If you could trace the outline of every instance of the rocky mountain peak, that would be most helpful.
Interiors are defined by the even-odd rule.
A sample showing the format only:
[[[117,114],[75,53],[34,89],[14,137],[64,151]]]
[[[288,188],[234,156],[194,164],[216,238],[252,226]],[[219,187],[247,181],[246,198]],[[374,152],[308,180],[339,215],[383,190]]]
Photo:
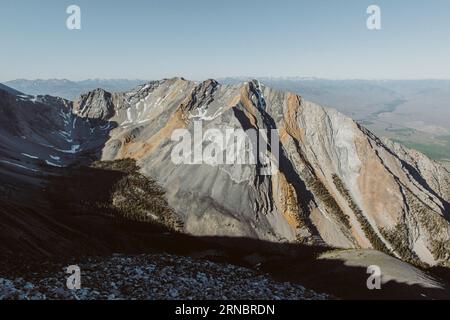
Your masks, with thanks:
[[[102,89],[99,88],[81,96],[78,101],[75,102],[74,107],[74,112],[79,116],[85,118],[101,120],[107,120],[114,116],[115,112],[115,106],[114,106],[112,94]]]

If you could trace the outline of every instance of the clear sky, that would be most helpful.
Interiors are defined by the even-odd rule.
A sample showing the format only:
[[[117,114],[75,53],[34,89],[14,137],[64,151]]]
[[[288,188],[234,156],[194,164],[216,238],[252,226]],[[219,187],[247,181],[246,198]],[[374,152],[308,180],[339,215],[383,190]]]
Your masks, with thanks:
[[[75,80],[90,78],[128,78],[151,79],[179,76],[197,80],[229,76],[311,76],[327,78],[395,78],[400,79],[423,78],[450,78],[450,0],[307,0],[113,0],[0,0],[0,81],[22,78],[65,78]],[[369,31],[366,26],[367,8],[371,3],[381,6],[382,31]],[[75,4],[81,8],[82,30],[66,29],[67,6]]]

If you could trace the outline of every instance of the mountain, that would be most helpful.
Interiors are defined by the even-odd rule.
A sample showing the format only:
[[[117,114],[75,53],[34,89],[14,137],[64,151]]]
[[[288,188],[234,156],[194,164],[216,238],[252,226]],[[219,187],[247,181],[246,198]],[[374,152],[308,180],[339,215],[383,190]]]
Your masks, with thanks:
[[[259,80],[275,89],[297,93],[307,100],[325,106],[334,108],[355,120],[366,127],[380,137],[385,137],[400,143],[407,147],[419,150],[428,156],[448,166],[450,162],[450,128],[446,119],[450,117],[448,111],[447,102],[450,98],[450,80],[332,80],[328,79],[295,77],[287,78],[271,78],[263,77]],[[75,100],[82,94],[101,88],[110,92],[122,92],[129,91],[137,86],[146,82],[145,80],[105,79],[92,79],[80,81],[71,81],[63,79],[35,80],[18,79],[5,83],[10,87],[31,95],[46,95],[57,96],[70,100]],[[251,78],[240,77],[220,79],[220,83],[237,85],[245,81],[251,81]]]
[[[385,137],[422,152],[434,159],[448,164],[450,157],[450,132],[448,104],[450,97],[450,80],[334,80],[315,78],[260,78],[261,81],[275,89],[297,93],[307,100],[322,105],[335,108],[365,126],[380,137]],[[220,81],[229,84],[237,84],[243,81],[249,81],[244,78],[227,78]]]
[[[109,79],[91,79],[79,81],[72,81],[64,79],[54,79],[44,80],[40,79],[34,80],[18,79],[4,83],[8,86],[30,95],[48,95],[61,97],[70,100],[74,100],[84,93],[98,88],[102,88],[109,91],[128,91],[147,81],[144,80]]]
[[[361,126],[333,109],[327,109],[306,101],[294,94],[273,90],[255,81],[235,86],[224,86],[212,80],[198,84],[180,79],[173,79],[146,85],[124,95],[115,106],[115,114],[107,120],[118,124],[102,151],[102,160],[131,158],[136,160],[143,174],[157,180],[167,191],[168,202],[182,218],[185,232],[197,235],[219,235],[251,237],[273,241],[298,241],[304,243],[325,243],[334,247],[351,248],[375,248],[407,260],[424,262],[430,264],[447,263],[449,250],[449,172],[437,163],[416,152],[389,141],[383,141]],[[260,176],[254,165],[173,164],[171,153],[176,143],[170,140],[173,130],[183,128],[194,134],[194,120],[202,120],[203,130],[218,129],[224,133],[228,129],[278,129],[281,141],[279,170],[274,176]]]
[[[179,78],[148,82],[128,92],[112,93],[99,89],[83,94],[74,102],[55,97],[16,95],[0,89],[0,175],[2,192],[0,218],[0,247],[2,252],[33,251],[56,255],[67,249],[86,253],[124,246],[144,246],[148,232],[134,232],[130,236],[107,218],[112,216],[151,223],[199,237],[219,237],[255,239],[272,243],[351,249],[374,249],[407,262],[422,266],[448,266],[450,257],[450,172],[441,165],[422,154],[391,141],[378,138],[367,129],[337,111],[307,101],[297,94],[275,90],[255,80],[237,85],[223,85],[212,79],[199,83]],[[238,142],[227,134],[251,129],[268,133],[253,140]],[[258,161],[223,162],[230,154],[236,156],[242,149]],[[279,140],[268,134],[277,129]],[[186,146],[180,143],[182,136],[189,142]],[[56,247],[54,239],[61,239]]]

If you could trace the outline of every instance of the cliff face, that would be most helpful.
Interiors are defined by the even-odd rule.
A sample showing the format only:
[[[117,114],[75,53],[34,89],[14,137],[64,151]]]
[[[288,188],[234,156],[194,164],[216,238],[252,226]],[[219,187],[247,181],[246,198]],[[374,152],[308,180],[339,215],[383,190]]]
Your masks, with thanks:
[[[66,120],[73,127],[67,140],[78,139],[79,149],[59,165],[65,166],[77,159],[86,159],[87,152],[102,160],[135,159],[142,174],[157,180],[165,189],[168,202],[182,221],[184,231],[196,235],[244,236],[268,240],[323,244],[345,248],[373,248],[390,253],[405,260],[430,264],[447,263],[450,252],[449,210],[450,191],[450,174],[445,168],[416,151],[408,150],[389,141],[382,141],[350,119],[334,110],[324,108],[308,102],[296,95],[271,89],[255,81],[236,86],[223,86],[213,80],[196,83],[177,78],[152,82],[126,93],[112,94],[98,90],[83,96],[73,106],[67,103],[68,117],[78,118],[79,124]],[[267,174],[267,163],[211,162],[196,158],[190,152],[210,150],[211,137],[198,141],[195,136],[202,136],[206,131],[225,138],[222,142],[214,140],[214,159],[226,159],[231,141],[227,134],[231,130],[278,131],[279,141],[260,135],[258,141],[269,146],[262,150],[251,144],[244,147],[254,151],[257,159],[261,151],[277,170]],[[183,134],[191,133],[191,148],[181,156],[185,161],[173,162],[173,152],[180,149],[180,141],[172,138],[177,129]]]
[[[212,80],[198,84],[180,79],[172,79],[146,85],[124,95],[124,104],[110,120],[119,123],[103,149],[102,158],[106,160],[125,158],[136,159],[143,173],[157,179],[168,192],[168,200],[184,221],[185,231],[198,235],[248,236],[277,241],[298,241],[310,243],[326,243],[333,246],[348,248],[373,248],[392,253],[401,258],[434,264],[448,259],[449,245],[449,226],[447,221],[449,193],[449,174],[446,169],[417,152],[406,149],[389,141],[382,141],[350,119],[334,110],[324,108],[305,101],[293,94],[272,90],[255,81],[238,86],[223,86]],[[170,156],[178,141],[172,141],[171,136],[175,129],[186,129],[194,136],[200,122],[203,134],[210,129],[219,130],[225,136],[228,129],[278,130],[280,140],[279,171],[272,175],[261,175],[259,165],[245,164],[214,164],[202,162],[195,164],[175,164]],[[209,144],[203,140],[203,148]],[[226,147],[222,150],[226,158]]]

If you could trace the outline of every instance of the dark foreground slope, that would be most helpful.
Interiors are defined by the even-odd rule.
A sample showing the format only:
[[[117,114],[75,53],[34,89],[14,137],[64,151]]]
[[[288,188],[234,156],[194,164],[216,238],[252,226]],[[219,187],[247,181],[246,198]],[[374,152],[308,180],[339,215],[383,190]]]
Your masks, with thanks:
[[[133,163],[126,161],[108,163],[96,163],[91,167],[72,168],[70,172],[61,172],[50,177],[45,188],[26,193],[27,197],[19,201],[19,193],[15,192],[16,199],[2,200],[1,210],[1,253],[0,274],[7,279],[23,278],[37,287],[29,292],[30,297],[40,298],[38,293],[53,292],[61,284],[60,298],[76,298],[64,290],[65,273],[60,273],[64,266],[76,264],[88,269],[105,268],[113,272],[114,253],[122,253],[125,260],[139,261],[138,254],[170,253],[195,259],[214,261],[218,263],[236,265],[252,269],[258,274],[268,274],[277,280],[301,284],[318,292],[322,292],[341,298],[412,298],[417,299],[450,298],[447,284],[403,262],[374,251],[375,261],[361,259],[358,264],[346,264],[362,253],[355,251],[343,251],[346,256],[328,254],[319,258],[324,253],[332,249],[296,244],[283,244],[245,238],[205,237],[195,237],[176,232],[177,224],[172,224],[172,210],[167,207],[157,186],[151,181],[141,182],[135,175]],[[127,272],[118,273],[121,280],[113,291],[108,291],[101,284],[100,271],[92,270],[87,291],[79,292],[87,298],[92,297],[93,291],[103,292],[99,298],[114,296],[125,298],[129,284]],[[380,291],[369,291],[366,286],[368,262],[379,264],[387,270],[395,269],[409,272],[402,277],[392,273]],[[141,188],[153,188],[143,198],[134,193],[134,203],[123,207],[115,200],[124,192],[136,191]],[[129,216],[130,212],[136,213],[146,208],[161,214],[161,224],[146,220],[144,216]],[[184,285],[174,285],[173,290],[181,290]],[[45,284],[49,284],[49,291],[42,291]],[[280,297],[296,298],[301,296],[286,296],[280,293]],[[180,298],[188,298],[187,293],[180,293]],[[12,281],[15,288],[21,285]],[[195,278],[199,270],[193,270]],[[237,285],[243,285],[237,277]],[[209,297],[218,297],[211,292]],[[262,294],[258,298],[269,298]],[[45,199],[40,199],[40,195],[45,195]]]

